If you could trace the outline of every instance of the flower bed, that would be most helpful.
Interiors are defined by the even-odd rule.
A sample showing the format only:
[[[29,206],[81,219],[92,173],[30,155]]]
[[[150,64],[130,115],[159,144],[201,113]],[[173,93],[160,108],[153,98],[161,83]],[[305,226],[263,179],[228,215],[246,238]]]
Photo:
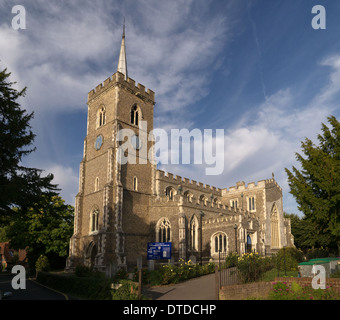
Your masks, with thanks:
[[[186,262],[182,259],[180,259],[179,264],[175,265],[167,264],[162,266],[158,269],[153,271],[149,271],[146,269],[142,270],[142,284],[160,285],[164,285],[173,283],[177,283],[183,281],[211,273],[215,271],[215,263],[209,263],[201,266],[200,264],[193,264],[190,260]],[[138,272],[137,268],[134,274],[133,280],[137,282],[138,280]]]

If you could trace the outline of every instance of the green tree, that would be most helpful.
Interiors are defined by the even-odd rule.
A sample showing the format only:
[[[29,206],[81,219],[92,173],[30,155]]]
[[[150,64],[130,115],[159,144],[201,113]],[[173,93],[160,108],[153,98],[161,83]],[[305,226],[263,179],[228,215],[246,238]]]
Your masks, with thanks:
[[[60,257],[65,260],[68,254],[69,240],[73,233],[73,214],[74,210],[72,206],[65,204],[63,199],[59,196],[41,196],[40,201],[34,204],[24,212],[19,209],[15,210],[11,223],[7,231],[7,235],[10,240],[10,247],[17,249],[27,247],[29,265],[34,269],[35,262],[40,255],[46,255],[49,259],[53,268],[53,261]]]
[[[289,214],[285,213],[285,217],[290,219],[291,223],[291,231],[294,237],[294,244],[297,248],[306,249],[310,248],[314,246],[318,243],[318,235],[315,233],[314,224],[309,221],[305,216],[301,217],[295,214]]]
[[[322,123],[322,134],[318,135],[319,146],[314,145],[312,141],[307,138],[300,144],[305,157],[296,152],[296,159],[301,163],[301,171],[293,166],[292,171],[285,169],[287,174],[291,193],[297,201],[299,210],[303,212],[305,222],[309,222],[304,227],[312,230],[310,234],[314,233],[312,246],[325,246],[340,249],[340,124],[334,116],[329,116],[328,120],[331,126],[331,129]]]
[[[42,178],[42,170],[34,168],[27,168],[22,165],[22,158],[35,150],[32,146],[35,136],[32,131],[29,123],[33,117],[33,113],[27,113],[26,110],[20,108],[18,100],[25,96],[26,88],[18,91],[12,87],[15,83],[7,81],[10,75],[5,68],[0,74],[0,225],[6,225],[14,207],[29,207],[32,203],[36,201],[44,194],[55,194],[57,187],[51,183],[53,177],[52,173]]]

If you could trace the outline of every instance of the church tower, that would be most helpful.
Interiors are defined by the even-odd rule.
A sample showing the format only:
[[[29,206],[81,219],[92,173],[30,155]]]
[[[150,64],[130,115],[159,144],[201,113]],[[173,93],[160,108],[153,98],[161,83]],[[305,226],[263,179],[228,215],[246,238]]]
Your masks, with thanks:
[[[124,26],[117,70],[114,74],[88,93],[88,101],[87,133],[84,143],[83,159],[80,164],[79,181],[79,192],[76,197],[75,206],[74,233],[70,241],[70,251],[66,269],[73,270],[78,263],[112,275],[117,269],[126,268],[128,264],[135,265],[138,257],[146,255],[147,243],[150,239],[149,204],[149,197],[154,194],[154,182],[155,166],[149,161],[148,156],[153,151],[153,142],[148,140],[149,133],[153,128],[153,110],[155,102],[154,92],[140,84],[135,85],[135,81],[128,77]]]

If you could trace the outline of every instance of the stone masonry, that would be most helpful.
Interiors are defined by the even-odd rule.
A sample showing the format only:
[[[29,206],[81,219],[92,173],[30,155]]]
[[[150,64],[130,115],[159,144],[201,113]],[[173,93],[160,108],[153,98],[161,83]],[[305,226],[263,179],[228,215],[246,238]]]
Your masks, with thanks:
[[[125,73],[117,72],[88,93],[88,102],[87,134],[85,138],[83,158],[80,163],[79,180],[79,190],[75,202],[74,233],[70,241],[70,250],[66,270],[72,270],[79,264],[88,266],[112,276],[119,268],[130,269],[136,267],[136,261],[142,257],[143,265],[147,264],[146,255],[148,242],[171,242],[174,262],[179,259],[201,261],[216,260],[219,252],[227,253],[234,252],[242,253],[256,251],[263,255],[271,254],[284,246],[293,246],[294,242],[290,226],[290,220],[283,217],[282,191],[274,178],[249,183],[239,182],[233,187],[221,189],[158,170],[155,164],[147,158],[142,145],[129,149],[129,153],[136,158],[136,163],[129,161],[125,164],[121,164],[122,155],[119,146],[126,141],[119,141],[118,136],[122,129],[131,129],[137,139],[143,134],[148,135],[153,128],[155,93],[127,77],[127,69]],[[152,150],[155,142],[146,140],[146,150]],[[147,122],[147,128],[140,128],[141,121]],[[120,62],[125,68],[124,57],[120,57]]]

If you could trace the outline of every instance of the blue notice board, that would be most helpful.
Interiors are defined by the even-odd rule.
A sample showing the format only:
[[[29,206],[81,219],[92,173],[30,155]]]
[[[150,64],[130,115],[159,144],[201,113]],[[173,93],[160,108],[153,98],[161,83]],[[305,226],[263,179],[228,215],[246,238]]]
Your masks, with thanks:
[[[147,254],[147,259],[150,260],[169,259],[171,259],[171,242],[155,242],[151,243],[148,243]]]

